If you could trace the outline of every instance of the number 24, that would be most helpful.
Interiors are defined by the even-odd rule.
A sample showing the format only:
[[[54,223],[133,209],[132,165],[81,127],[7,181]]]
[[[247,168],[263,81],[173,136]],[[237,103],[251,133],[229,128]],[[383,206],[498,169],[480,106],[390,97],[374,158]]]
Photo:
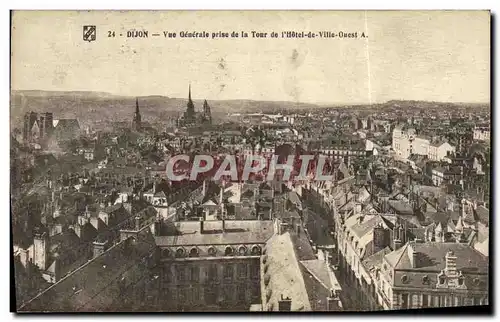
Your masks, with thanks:
[[[115,37],[115,31],[108,31],[108,37]]]

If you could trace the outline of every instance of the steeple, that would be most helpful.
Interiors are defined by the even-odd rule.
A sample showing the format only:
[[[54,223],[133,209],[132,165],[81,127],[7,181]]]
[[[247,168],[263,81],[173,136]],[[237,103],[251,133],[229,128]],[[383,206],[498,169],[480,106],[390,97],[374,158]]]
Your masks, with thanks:
[[[191,97],[191,85],[189,84],[188,100],[187,107],[186,111],[185,118],[190,121],[194,120],[195,117],[194,104]]]
[[[136,98],[136,105],[135,112],[133,116],[132,126],[133,130],[138,131],[141,127],[141,116],[139,108],[138,98]]]
[[[208,104],[206,100],[204,100],[203,107],[203,113],[204,121],[210,124],[211,124],[212,121],[211,114],[210,106]]]

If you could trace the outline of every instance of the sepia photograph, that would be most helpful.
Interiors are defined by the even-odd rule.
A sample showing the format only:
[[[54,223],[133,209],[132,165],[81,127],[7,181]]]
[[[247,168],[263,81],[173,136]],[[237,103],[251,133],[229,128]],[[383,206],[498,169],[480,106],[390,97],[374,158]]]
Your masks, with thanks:
[[[333,315],[347,312],[452,313],[491,313],[490,292],[492,275],[489,257],[491,193],[491,12],[487,10],[366,11],[197,11],[13,10],[10,14],[10,229],[11,295],[16,313],[157,312],[233,312],[246,313],[327,312]]]

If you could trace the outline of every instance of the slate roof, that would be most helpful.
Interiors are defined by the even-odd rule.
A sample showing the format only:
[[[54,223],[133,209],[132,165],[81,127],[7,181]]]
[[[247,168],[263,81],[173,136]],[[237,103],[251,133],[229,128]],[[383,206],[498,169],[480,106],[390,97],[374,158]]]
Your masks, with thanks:
[[[282,296],[291,298],[291,311],[311,311],[308,294],[306,288],[296,255],[295,255],[293,243],[289,231],[281,235],[274,235],[268,242],[266,246],[266,259],[262,269],[264,281],[269,278],[268,286],[263,283],[262,293],[263,301],[266,305],[265,309],[278,310],[278,302]]]
[[[488,273],[489,265],[488,258],[475,249],[467,245],[456,243],[441,243],[437,242],[416,243],[410,242],[396,251],[389,254],[385,257],[391,264],[395,268],[393,281],[393,285],[397,287],[412,288],[436,288],[438,283],[438,275],[445,267],[445,257],[448,252],[452,251],[456,257],[456,265],[457,271],[462,273],[464,277],[464,283],[467,289],[472,291],[477,290],[483,291],[488,289]],[[416,256],[417,266],[412,265],[413,252],[416,252]]]
[[[253,244],[264,243],[273,235],[274,230],[272,221],[247,220],[225,220],[225,232],[222,231],[222,221],[204,221],[204,233],[200,233],[200,222],[196,221],[185,221],[172,223],[176,230],[177,235],[163,236],[155,236],[155,241],[158,246],[187,245],[204,245],[227,244],[242,244],[251,243]]]
[[[151,238],[151,233],[148,229],[140,233],[138,238],[134,243],[130,238],[115,245],[99,256],[89,261],[20,307],[19,311],[42,312],[66,312],[105,311],[110,308],[120,294],[118,288],[115,284],[122,278],[129,280],[139,278],[148,273],[143,264],[143,259],[148,257],[154,249],[154,244]]]

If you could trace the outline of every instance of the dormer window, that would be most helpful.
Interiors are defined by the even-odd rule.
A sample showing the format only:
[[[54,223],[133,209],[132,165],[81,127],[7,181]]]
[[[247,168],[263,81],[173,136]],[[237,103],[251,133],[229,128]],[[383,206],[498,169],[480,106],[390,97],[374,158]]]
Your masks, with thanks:
[[[234,252],[233,248],[231,246],[227,246],[225,249],[225,256],[232,256]]]
[[[240,256],[241,256],[245,255],[247,250],[246,251],[246,247],[242,246],[241,245],[238,249],[238,252]]]
[[[191,248],[191,249],[189,253],[189,257],[198,257],[199,253],[197,248],[195,247]]]
[[[183,257],[185,252],[184,253],[184,249],[182,248],[178,248],[176,251],[176,257]]]
[[[459,276],[458,281],[458,285],[460,286],[464,285],[464,278],[463,276]]]
[[[258,246],[253,246],[251,250],[252,255],[260,255],[261,253],[261,248]]]
[[[425,276],[423,276],[422,280],[423,284],[429,284],[429,278],[426,274]]]
[[[440,285],[444,285],[446,281],[446,278],[444,274],[440,274],[438,277],[438,282]]]
[[[215,248],[211,246],[211,247],[208,248],[208,254],[211,256],[215,256],[216,254],[216,250]]]
[[[408,276],[407,275],[403,275],[401,276],[401,280],[403,283],[407,283],[408,281]]]
[[[161,254],[163,258],[164,257],[165,258],[170,256],[170,250],[168,249],[163,249]]]

